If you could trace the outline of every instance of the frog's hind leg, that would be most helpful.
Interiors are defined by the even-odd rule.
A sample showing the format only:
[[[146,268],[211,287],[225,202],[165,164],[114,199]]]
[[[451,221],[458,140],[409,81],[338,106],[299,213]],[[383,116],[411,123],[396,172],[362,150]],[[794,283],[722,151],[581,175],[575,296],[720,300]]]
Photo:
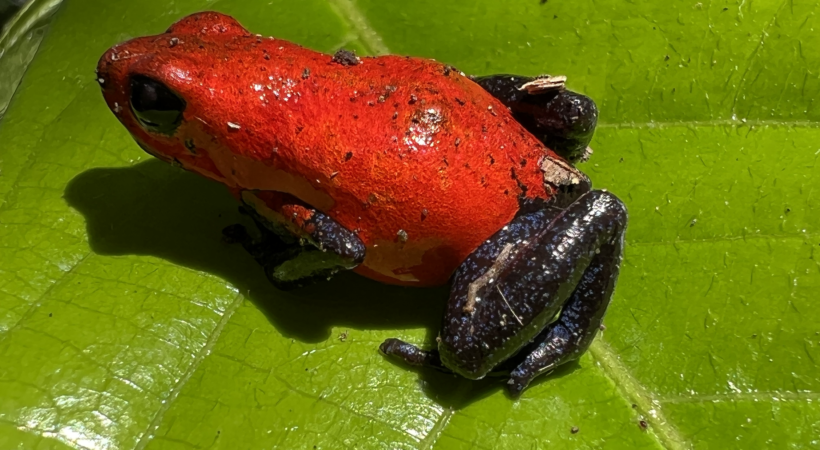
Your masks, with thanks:
[[[597,123],[598,111],[594,101],[587,96],[573,92],[564,88],[566,77],[556,76],[529,77],[499,74],[474,78],[477,83],[511,110],[516,120],[548,147],[567,160],[573,162],[587,159],[591,151],[588,146],[591,140]]]
[[[474,252],[455,273],[451,294],[440,335],[439,354],[444,365],[467,378],[478,379],[512,363],[510,390],[513,394],[520,393],[536,376],[577,358],[587,349],[597,331],[612,295],[620,266],[627,216],[625,206],[612,194],[602,191],[591,191],[581,196],[565,209],[550,208],[518,217]]]
[[[517,396],[538,376],[551,371],[560,365],[576,359],[587,350],[600,328],[618,276],[622,249],[621,239],[600,247],[590,263],[568,301],[563,306],[558,319],[547,327],[534,341],[533,346],[528,348],[524,360],[511,371],[507,386],[511,395]]]

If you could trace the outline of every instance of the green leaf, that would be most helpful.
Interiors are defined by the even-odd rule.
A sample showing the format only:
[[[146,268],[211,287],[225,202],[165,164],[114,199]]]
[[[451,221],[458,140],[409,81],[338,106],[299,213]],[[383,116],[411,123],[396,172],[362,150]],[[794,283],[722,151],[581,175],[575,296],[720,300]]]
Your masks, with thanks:
[[[0,33],[0,119],[2,119],[11,98],[25,72],[28,65],[34,57],[49,23],[51,16],[60,4],[61,0],[26,2],[8,21],[2,20],[4,24]],[[7,5],[9,10],[11,5]]]
[[[0,127],[0,448],[182,449],[187,448],[455,448],[820,448],[820,313],[812,300],[820,287],[817,159],[820,154],[820,54],[817,3],[804,0],[780,1],[665,2],[492,0],[386,2],[378,0],[162,1],[69,0],[60,7]],[[227,192],[220,186],[153,160],[139,149],[104,104],[94,80],[95,61],[110,46],[131,37],[160,32],[184,14],[211,8],[233,15],[251,31],[288,39],[328,53],[342,46],[371,54],[391,52],[437,58],[470,73],[565,74],[571,87],[595,98],[602,112],[592,160],[582,166],[598,186],[624,198],[630,212],[625,264],[603,332],[580,361],[536,382],[518,401],[509,400],[496,382],[470,382],[427,371],[412,371],[384,360],[375,349],[388,336],[431,344],[447,294],[446,288],[415,290],[384,286],[347,273],[326,284],[286,293],[274,290],[248,255],[220,241],[220,228],[243,220]]]

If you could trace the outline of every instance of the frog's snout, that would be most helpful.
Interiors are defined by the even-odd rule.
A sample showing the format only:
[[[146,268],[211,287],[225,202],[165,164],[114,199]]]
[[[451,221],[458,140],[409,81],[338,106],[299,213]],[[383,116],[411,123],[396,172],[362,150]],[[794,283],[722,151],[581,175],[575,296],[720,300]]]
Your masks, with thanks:
[[[97,79],[107,103],[113,112],[122,120],[128,115],[128,110],[141,128],[152,133],[171,136],[182,122],[185,109],[187,105],[185,100],[165,84],[150,76],[142,74],[138,68],[153,65],[151,53],[137,53],[115,45],[101,57],[97,69]]]
[[[129,98],[130,92],[128,80],[130,68],[136,60],[145,59],[143,55],[129,51],[126,43],[116,45],[107,50],[101,57],[95,70],[96,80],[109,107],[116,116],[120,117],[122,112],[129,106]]]
[[[95,70],[97,81],[104,93],[113,89],[124,86],[123,79],[127,77],[129,66],[133,65],[134,61],[145,58],[145,56],[129,50],[128,42],[116,45],[108,49],[101,57]]]

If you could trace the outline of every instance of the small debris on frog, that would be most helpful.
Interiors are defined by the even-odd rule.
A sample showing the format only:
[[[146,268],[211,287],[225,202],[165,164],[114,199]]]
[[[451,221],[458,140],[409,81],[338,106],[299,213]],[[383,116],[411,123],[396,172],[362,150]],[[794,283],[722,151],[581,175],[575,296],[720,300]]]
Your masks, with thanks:
[[[567,78],[566,76],[561,76],[541,75],[519,87],[518,90],[523,91],[527,91],[528,94],[532,95],[536,95],[553,91],[564,89]]]
[[[334,55],[331,61],[340,64],[344,66],[354,66],[360,63],[360,59],[356,55],[354,51],[343,49],[339,49]]]
[[[349,335],[349,331],[347,330],[346,330],[340,334],[338,338],[340,342],[345,342],[347,339]]]
[[[593,149],[591,147],[587,146],[584,151],[579,161],[584,162],[588,161],[593,153]]]

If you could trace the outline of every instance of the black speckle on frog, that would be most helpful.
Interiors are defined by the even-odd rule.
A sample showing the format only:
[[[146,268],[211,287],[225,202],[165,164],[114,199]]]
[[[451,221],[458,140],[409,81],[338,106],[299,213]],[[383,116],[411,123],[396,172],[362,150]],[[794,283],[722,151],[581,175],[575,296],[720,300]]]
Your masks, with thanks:
[[[358,64],[361,62],[354,52],[349,50],[343,49],[339,49],[333,56],[331,61],[345,66],[353,66]]]

